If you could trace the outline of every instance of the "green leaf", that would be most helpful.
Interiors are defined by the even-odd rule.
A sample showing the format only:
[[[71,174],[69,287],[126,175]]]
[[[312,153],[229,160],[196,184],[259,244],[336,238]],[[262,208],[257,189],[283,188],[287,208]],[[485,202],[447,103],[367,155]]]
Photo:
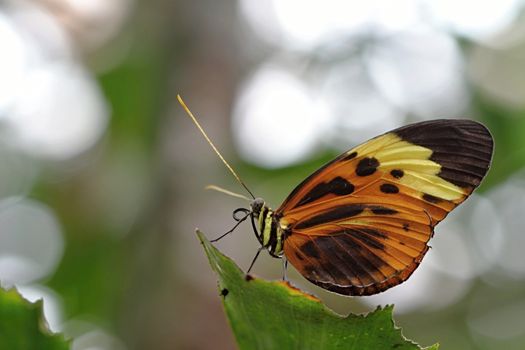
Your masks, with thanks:
[[[340,316],[329,309],[317,298],[293,287],[288,282],[278,281],[271,282],[252,277],[246,278],[244,274],[232,260],[225,256],[212,245],[201,232],[197,231],[197,235],[205,250],[212,268],[217,273],[219,280],[219,290],[227,315],[240,349],[371,349],[375,350],[386,349],[421,349],[421,347],[403,337],[400,329],[395,326],[392,317],[393,306],[379,307],[374,311],[366,315],[357,315],[351,314],[346,317]],[[437,344],[427,349],[439,349]]]
[[[43,304],[42,300],[32,303],[22,298],[16,289],[5,290],[0,287],[0,349],[7,349],[26,350],[37,349],[42,350],[53,349],[69,349],[69,342],[65,340],[63,336],[56,334],[51,334],[43,317]]]

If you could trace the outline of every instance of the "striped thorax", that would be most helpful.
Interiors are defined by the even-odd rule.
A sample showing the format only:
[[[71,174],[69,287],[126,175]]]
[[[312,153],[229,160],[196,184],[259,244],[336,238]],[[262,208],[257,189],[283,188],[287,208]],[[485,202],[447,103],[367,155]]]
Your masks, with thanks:
[[[267,206],[262,198],[257,198],[250,203],[252,211],[251,217],[254,228],[255,234],[261,245],[265,247],[272,256],[277,257],[281,257],[283,254],[283,245],[285,237],[286,227],[281,223],[279,219],[269,207]]]

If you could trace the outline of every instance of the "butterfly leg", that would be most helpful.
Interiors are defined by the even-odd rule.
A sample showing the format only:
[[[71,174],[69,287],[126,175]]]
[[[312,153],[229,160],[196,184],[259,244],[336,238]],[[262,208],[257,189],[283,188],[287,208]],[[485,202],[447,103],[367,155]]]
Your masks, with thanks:
[[[287,257],[283,255],[281,258],[283,262],[283,278],[282,276],[283,281],[288,281],[287,275],[287,271],[288,261],[286,258]]]
[[[211,243],[216,242],[235,230],[242,222],[246,220],[251,213],[252,212],[247,209],[243,208],[238,208],[240,209],[235,210],[233,214],[234,219],[237,221],[233,228],[228,231],[217,238],[210,241]],[[239,212],[243,212],[245,215],[239,218],[235,215]]]
[[[249,275],[250,272],[261,251],[265,249],[264,245],[263,247],[262,245],[257,251],[257,252],[250,265],[246,273],[246,276]]]

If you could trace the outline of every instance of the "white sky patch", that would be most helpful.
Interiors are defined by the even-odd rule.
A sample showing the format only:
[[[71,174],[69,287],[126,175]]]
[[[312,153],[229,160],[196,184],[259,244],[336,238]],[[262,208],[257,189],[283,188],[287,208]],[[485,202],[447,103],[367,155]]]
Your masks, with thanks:
[[[308,156],[318,143],[319,138],[322,134],[326,120],[322,117],[326,114],[322,104],[306,87],[300,80],[286,70],[267,65],[260,68],[241,91],[235,106],[233,126],[235,137],[242,155],[248,161],[263,166],[271,168],[289,165],[298,162]]]

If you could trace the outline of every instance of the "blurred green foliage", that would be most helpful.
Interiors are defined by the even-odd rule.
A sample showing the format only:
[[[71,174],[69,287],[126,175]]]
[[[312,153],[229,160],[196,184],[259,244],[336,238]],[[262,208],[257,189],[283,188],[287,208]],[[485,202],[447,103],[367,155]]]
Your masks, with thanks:
[[[0,349],[27,350],[35,349],[44,350],[54,350],[69,349],[70,344],[61,334],[51,334],[43,317],[43,304],[42,300],[32,303],[22,298],[15,288],[7,290],[0,288]]]

